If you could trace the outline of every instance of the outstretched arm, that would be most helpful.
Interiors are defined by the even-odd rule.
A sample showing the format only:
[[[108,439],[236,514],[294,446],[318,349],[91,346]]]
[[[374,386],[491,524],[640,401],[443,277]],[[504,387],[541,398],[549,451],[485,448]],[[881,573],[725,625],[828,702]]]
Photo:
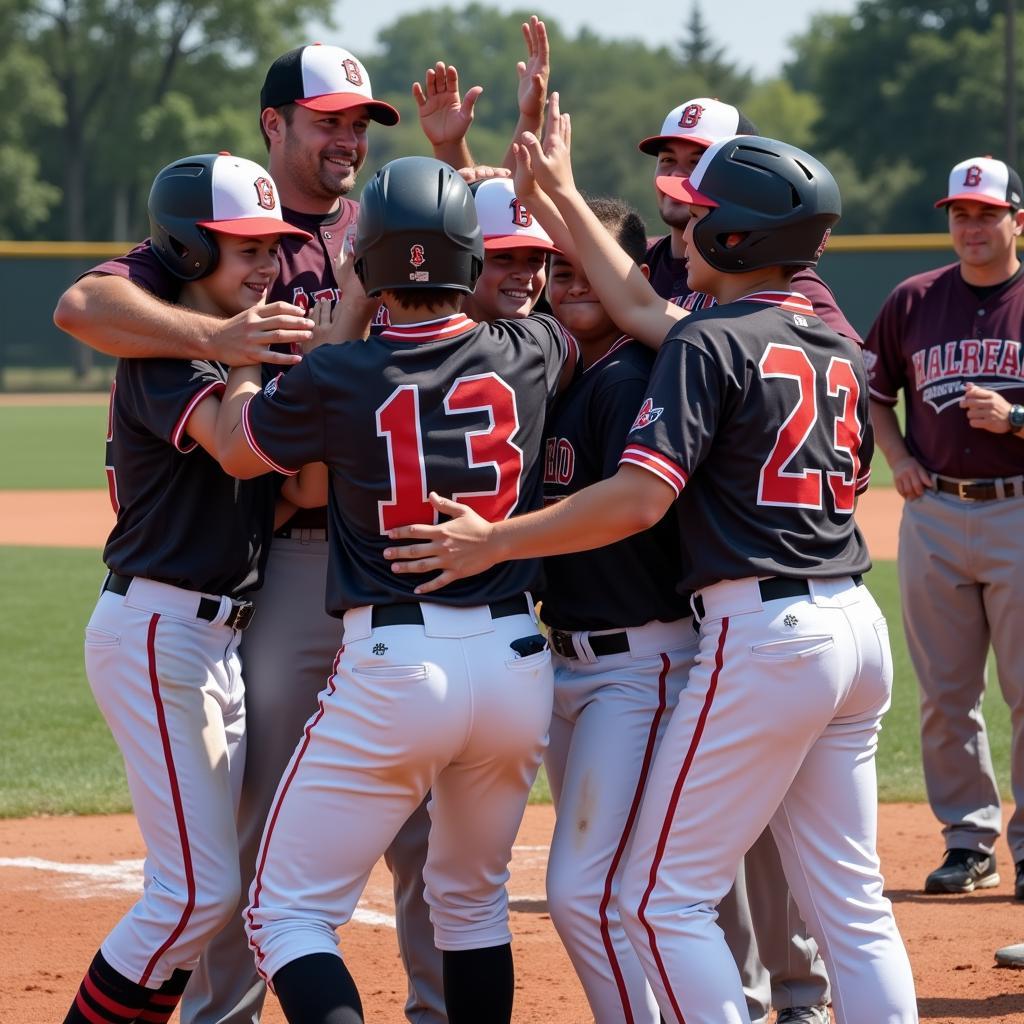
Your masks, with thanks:
[[[539,135],[542,128],[550,73],[550,50],[545,23],[534,15],[521,27],[527,50],[527,61],[517,63],[516,69],[519,80],[517,95],[519,117],[509,146],[502,161],[504,166],[514,171],[514,145],[523,132],[532,132]]]
[[[270,344],[300,342],[309,339],[313,325],[298,307],[282,301],[254,307],[226,320],[163,302],[126,278],[103,274],[83,277],[64,292],[54,312],[54,323],[76,339],[105,354],[123,358],[210,359],[230,366],[264,362],[288,365],[299,361],[300,356],[272,351]]]
[[[465,138],[473,121],[475,104],[483,90],[481,86],[474,86],[467,91],[465,98],[460,98],[458,72],[455,67],[438,60],[434,67],[426,70],[424,83],[415,82],[412,87],[412,94],[417,104],[421,128],[432,145],[435,157],[458,169],[474,163]]]
[[[480,573],[501,561],[548,556],[603,547],[657,524],[674,502],[676,494],[668,484],[647,470],[626,464],[620,467],[616,474],[543,509],[492,524],[468,507],[431,493],[430,501],[440,513],[453,518],[439,525],[412,525],[388,531],[391,540],[411,540],[421,542],[384,550],[396,573],[420,573],[438,571],[439,575],[416,588],[417,595],[433,592],[456,580]]]
[[[640,269],[621,248],[591,211],[575,186],[570,159],[571,127],[569,115],[559,113],[558,93],[553,93],[550,101],[543,145],[533,133],[525,133],[515,151],[517,163],[516,181],[531,176],[553,203],[573,238],[577,255],[590,282],[608,313],[620,328],[651,347],[659,347],[670,328],[688,313],[657,295]],[[529,207],[549,233],[558,226],[546,224],[543,205]]]

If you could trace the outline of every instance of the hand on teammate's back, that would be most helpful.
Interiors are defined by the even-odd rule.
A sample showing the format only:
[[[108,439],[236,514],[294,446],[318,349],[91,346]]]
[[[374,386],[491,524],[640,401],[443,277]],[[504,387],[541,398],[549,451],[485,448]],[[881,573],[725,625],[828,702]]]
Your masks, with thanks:
[[[240,366],[264,363],[290,365],[300,361],[302,356],[288,352],[273,351],[271,345],[302,345],[310,340],[314,324],[297,305],[281,301],[269,303],[262,302],[226,320],[220,321],[211,334],[208,342],[211,358],[227,366]]]

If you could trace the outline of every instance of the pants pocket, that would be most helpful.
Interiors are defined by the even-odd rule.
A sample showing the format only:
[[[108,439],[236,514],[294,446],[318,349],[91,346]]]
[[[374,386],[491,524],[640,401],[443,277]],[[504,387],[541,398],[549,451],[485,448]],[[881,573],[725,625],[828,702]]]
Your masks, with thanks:
[[[88,625],[85,629],[85,644],[89,647],[116,647],[120,645],[120,636],[111,632]]]
[[[833,649],[836,642],[831,635],[802,635],[763,642],[751,646],[751,653],[757,657],[770,660],[793,660],[816,657]]]

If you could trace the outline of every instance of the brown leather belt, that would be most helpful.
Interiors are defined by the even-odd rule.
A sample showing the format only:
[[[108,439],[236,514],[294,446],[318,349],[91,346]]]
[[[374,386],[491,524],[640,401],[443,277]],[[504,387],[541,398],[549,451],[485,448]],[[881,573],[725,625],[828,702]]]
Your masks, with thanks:
[[[935,475],[935,488],[938,492],[954,495],[964,501],[987,501],[1024,495],[1024,479],[1017,477],[986,480],[964,480],[944,477]]]

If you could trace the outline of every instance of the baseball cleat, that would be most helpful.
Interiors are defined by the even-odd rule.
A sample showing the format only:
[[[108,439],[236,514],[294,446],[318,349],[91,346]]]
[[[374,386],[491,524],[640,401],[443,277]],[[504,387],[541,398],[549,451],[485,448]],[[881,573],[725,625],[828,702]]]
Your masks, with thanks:
[[[924,893],[950,893],[955,894],[970,893],[977,889],[994,887],[999,884],[1000,878],[996,869],[995,856],[972,850],[954,848],[947,851],[943,864],[928,875],[924,888]]]
[[[779,1010],[776,1019],[776,1024],[829,1024],[830,1018],[827,1006],[813,1005],[815,1006],[792,1007]]]
[[[1015,869],[1015,876],[1014,899],[1020,901],[1024,901],[1024,858],[1016,862]]]
[[[1024,943],[1004,947],[996,951],[994,955],[997,965],[1007,967],[1024,968]]]

